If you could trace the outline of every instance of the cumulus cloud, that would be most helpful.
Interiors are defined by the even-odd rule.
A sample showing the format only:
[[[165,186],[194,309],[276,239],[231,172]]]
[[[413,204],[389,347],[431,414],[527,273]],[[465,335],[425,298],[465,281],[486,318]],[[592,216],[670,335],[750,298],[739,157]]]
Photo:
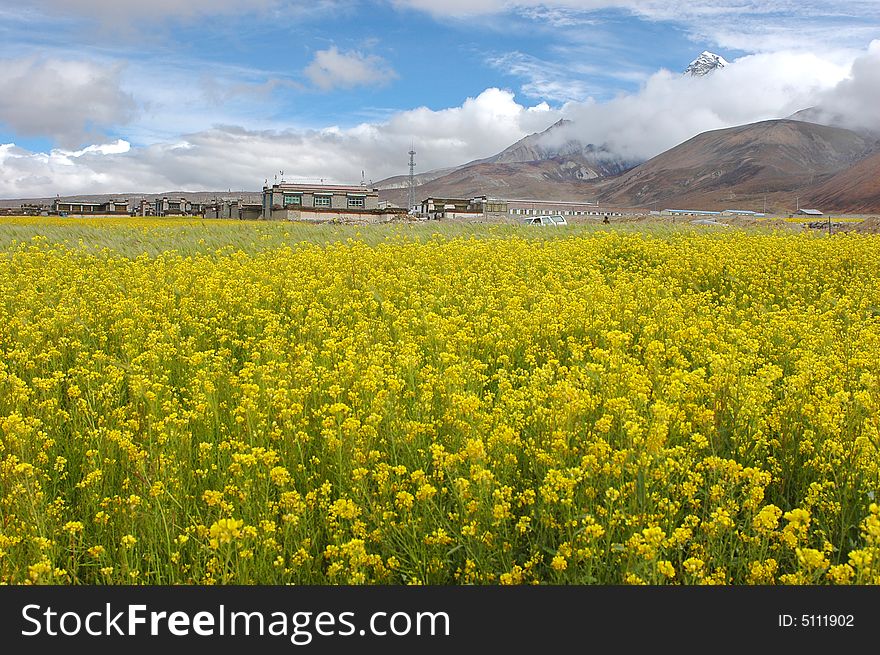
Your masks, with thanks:
[[[492,88],[456,107],[435,111],[424,107],[398,113],[385,123],[366,123],[348,129],[334,128],[310,131],[257,131],[236,127],[218,127],[188,135],[177,141],[127,149],[121,142],[74,151],[31,152],[10,144],[0,147],[0,196],[10,198],[90,193],[157,192],[170,190],[258,189],[265,178],[271,179],[276,171],[283,170],[287,178],[331,182],[359,182],[362,170],[374,181],[405,172],[411,142],[415,145],[420,170],[430,170],[492,155],[524,136],[544,129],[561,116],[544,103],[529,108],[516,102],[511,92]]]
[[[383,85],[398,77],[396,72],[380,57],[355,51],[340,52],[335,45],[328,49],[317,51],[312,61],[304,70],[306,77],[314,84],[325,91],[335,88],[350,88],[358,86]]]
[[[705,77],[695,78],[664,70],[657,72],[635,93],[620,95],[607,102],[569,103],[562,108],[565,116],[574,122],[565,129],[556,131],[555,138],[564,140],[574,138],[586,143],[603,144],[612,152],[627,160],[650,158],[704,131],[787,116],[814,103],[816,99],[847,76],[847,67],[836,65],[809,53],[799,52],[781,52],[742,57],[723,69]]]
[[[832,123],[855,129],[872,131],[880,133],[880,72],[880,40],[875,40],[871,44],[867,53],[857,58],[853,64],[849,75],[833,88],[822,94],[818,102],[819,116]]]
[[[93,62],[30,57],[0,60],[0,123],[5,124],[18,135],[50,137],[64,146],[76,147],[86,140],[95,139],[106,128],[128,122],[134,115],[136,108],[133,98],[120,89],[121,66],[105,66]]]
[[[139,148],[121,142],[42,153],[31,152],[10,144],[0,147],[0,197],[20,197],[83,193],[157,192],[171,190],[258,189],[265,177],[271,180],[275,172],[283,169],[288,179],[358,182],[363,169],[373,181],[405,173],[410,143],[415,144],[419,172],[456,165],[495,154],[526,135],[543,130],[564,116],[572,121],[568,127],[551,132],[562,142],[570,139],[606,146],[609,151],[627,160],[649,158],[701,132],[773,118],[781,118],[819,102],[830,103],[831,110],[847,109],[854,120],[876,120],[880,89],[880,44],[875,43],[849,66],[802,51],[750,55],[733,60],[725,69],[699,79],[664,70],[655,73],[635,92],[619,95],[607,101],[570,102],[555,110],[544,103],[529,107],[517,102],[512,91],[491,88],[457,106],[437,111],[424,107],[398,112],[382,122],[365,123],[349,128],[331,127],[319,130],[246,129],[241,127],[215,127]]]

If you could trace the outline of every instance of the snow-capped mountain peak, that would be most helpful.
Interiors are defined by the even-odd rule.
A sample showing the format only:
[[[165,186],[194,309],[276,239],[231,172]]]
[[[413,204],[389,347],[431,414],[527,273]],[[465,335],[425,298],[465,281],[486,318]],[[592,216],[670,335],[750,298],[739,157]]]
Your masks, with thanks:
[[[688,66],[684,72],[684,75],[688,75],[694,77],[701,77],[711,73],[728,65],[728,62],[721,56],[708,51],[704,51],[693,61]]]

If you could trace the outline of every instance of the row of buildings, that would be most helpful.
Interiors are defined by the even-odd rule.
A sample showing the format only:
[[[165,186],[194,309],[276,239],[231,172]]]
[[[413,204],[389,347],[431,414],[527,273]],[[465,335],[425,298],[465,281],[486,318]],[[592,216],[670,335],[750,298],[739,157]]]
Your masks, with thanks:
[[[386,221],[407,213],[404,209],[393,207],[379,199],[378,190],[364,186],[314,185],[281,182],[264,188],[259,202],[243,197],[220,197],[205,202],[165,196],[153,199],[136,199],[112,198],[100,201],[93,200],[56,198],[50,205],[28,203],[16,208],[0,208],[0,214],[16,215],[99,216],[186,216],[248,220],[301,220],[317,222],[357,220],[376,222]]]
[[[408,216],[425,220],[459,220],[501,222],[516,222],[529,217],[552,214],[568,217],[614,217],[645,212],[637,209],[601,208],[596,202],[490,198],[486,195],[469,198],[451,198],[429,197],[407,211],[379,199],[379,190],[362,184],[356,186],[294,183],[282,181],[263,187],[260,202],[241,197],[221,197],[205,202],[165,196],[151,200],[111,199],[101,202],[55,199],[50,209],[39,205],[22,205],[21,213],[66,216],[191,216],[247,220],[276,220],[318,222],[385,222]],[[666,209],[649,213],[671,216],[744,215],[761,217],[762,213],[734,209],[717,212],[688,209]],[[804,214],[822,216],[817,210],[799,210]]]
[[[234,198],[216,198],[207,202],[198,202],[183,198],[163,197],[151,200],[110,199],[105,201],[71,200],[57,198],[50,205],[33,203],[24,203],[17,207],[0,207],[0,215],[48,216],[55,215],[63,217],[68,216],[194,216],[207,218],[256,219],[261,217],[261,203],[251,202],[240,197]]]
[[[618,209],[601,209],[597,203],[566,201],[555,201],[532,199],[502,199],[479,196],[471,199],[429,197],[421,202],[414,210],[416,217],[429,220],[454,219],[499,221],[516,222],[526,217],[552,214],[573,217],[622,216],[624,212]]]
[[[569,216],[622,215],[619,210],[602,210],[596,203],[515,199],[500,199],[481,196],[470,198],[448,198],[430,197],[409,210],[397,207],[379,198],[379,189],[362,185],[335,185],[286,182],[282,181],[263,187],[260,202],[241,197],[219,197],[207,202],[199,202],[182,197],[164,197],[152,199],[136,199],[112,198],[103,201],[56,198],[51,205],[22,205],[20,210],[8,209],[9,213],[18,213],[66,216],[191,216],[248,220],[277,220],[319,222],[385,222],[405,217],[427,220],[462,220],[514,222],[526,217],[545,214],[558,214]]]
[[[170,198],[166,196],[152,200],[143,199],[136,201],[124,199],[110,199],[103,202],[74,201],[57,199],[53,202],[50,214],[65,216],[73,215],[80,216],[197,216],[208,218],[259,219],[261,211],[260,203],[247,202],[241,198],[216,198],[207,202],[199,202],[183,198]]]
[[[409,210],[394,207],[379,199],[379,190],[360,186],[320,186],[281,182],[263,188],[262,218],[270,219],[315,221],[338,220],[373,220],[379,223],[406,215],[425,220],[462,220],[504,222],[514,222],[529,216],[556,214],[567,216],[582,216],[623,215],[619,210],[602,210],[596,203],[518,199],[502,199],[480,196],[469,198],[448,198],[430,197]]]

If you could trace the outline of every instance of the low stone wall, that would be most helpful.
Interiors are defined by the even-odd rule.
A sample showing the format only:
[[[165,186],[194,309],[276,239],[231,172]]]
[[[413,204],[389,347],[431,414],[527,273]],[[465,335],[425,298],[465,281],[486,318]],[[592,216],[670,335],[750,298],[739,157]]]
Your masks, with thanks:
[[[398,212],[367,212],[311,211],[284,209],[272,209],[270,220],[297,221],[315,223],[338,223],[373,224],[386,223],[406,218],[406,214]]]

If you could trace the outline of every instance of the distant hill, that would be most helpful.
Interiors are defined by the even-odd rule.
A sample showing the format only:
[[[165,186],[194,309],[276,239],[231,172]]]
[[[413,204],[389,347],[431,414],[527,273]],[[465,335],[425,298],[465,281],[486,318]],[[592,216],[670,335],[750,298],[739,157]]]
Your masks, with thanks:
[[[541,132],[529,135],[495,155],[456,167],[415,175],[416,195],[419,200],[429,197],[472,197],[478,195],[506,197],[572,200],[591,200],[594,194],[594,187],[589,181],[617,175],[639,163],[622,160],[600,146],[585,144],[577,139],[571,121],[561,120]],[[382,198],[405,206],[407,194],[407,176],[396,176],[376,183]]]
[[[663,209],[661,205],[682,207],[721,208],[753,201],[769,193],[774,200],[782,192],[792,192],[822,184],[837,173],[848,168],[869,154],[873,145],[870,139],[848,130],[793,120],[772,120],[703,133],[602,184],[598,197],[604,203]]]
[[[491,157],[416,175],[418,201],[431,196],[468,198],[480,195],[509,198],[599,202],[607,206],[653,209],[744,209],[791,212],[798,203],[831,212],[865,213],[880,212],[880,142],[875,135],[812,122],[802,119],[835,119],[814,107],[784,119],[766,121],[702,133],[643,163],[621,161],[602,147],[578,141],[575,124],[563,119],[543,131],[527,136]],[[112,198],[127,198],[135,206],[142,198],[181,197],[198,202],[240,197],[246,202],[260,202],[260,191],[169,191],[155,194],[131,193],[67,196],[62,199],[102,202]],[[401,174],[376,183],[382,199],[400,206],[406,206],[408,177]],[[0,200],[0,207],[18,207],[22,202],[51,204],[54,197]]]
[[[817,188],[809,192],[807,199],[811,206],[844,213],[880,213],[880,151],[833,176]]]

